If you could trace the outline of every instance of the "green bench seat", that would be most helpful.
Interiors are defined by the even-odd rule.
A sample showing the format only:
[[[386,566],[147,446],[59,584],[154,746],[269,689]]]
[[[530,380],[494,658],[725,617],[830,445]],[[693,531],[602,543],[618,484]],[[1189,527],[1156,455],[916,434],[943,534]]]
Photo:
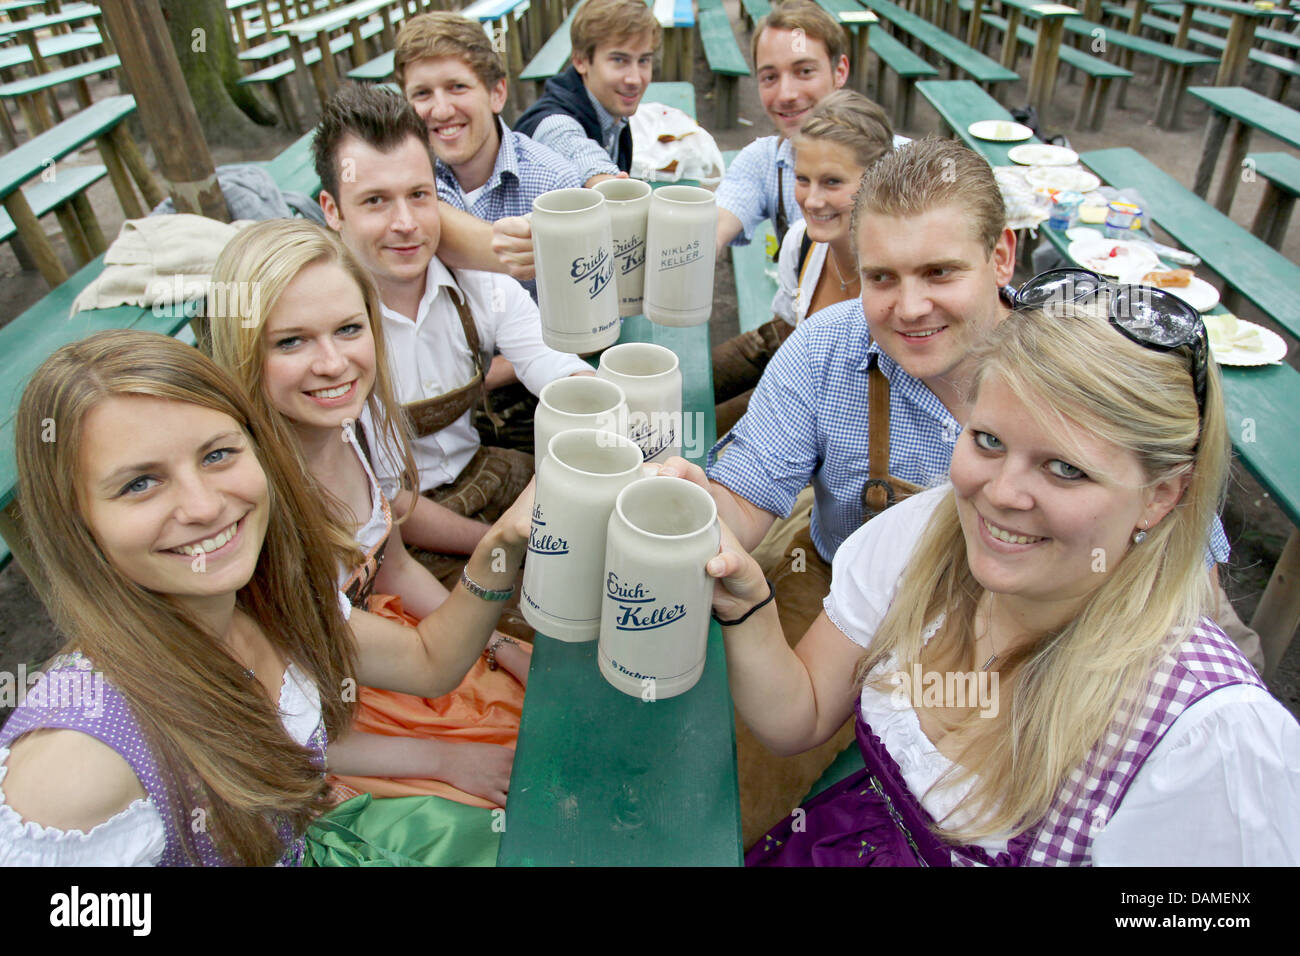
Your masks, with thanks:
[[[359,82],[381,82],[394,75],[395,51],[390,50],[347,72],[348,78]]]
[[[1074,122],[1074,127],[1100,130],[1106,112],[1105,108],[1111,82],[1116,79],[1127,80],[1134,76],[1131,71],[1103,59],[1083,52],[1067,44],[1062,44],[1059,50],[1060,61],[1066,65],[1079,70],[1085,74],[1085,83]],[[1033,48],[1037,42],[1037,32],[1030,27],[1021,24],[1017,31],[1017,43]],[[1009,22],[1006,18],[992,14],[982,14],[981,21],[993,29],[1005,34]]]
[[[747,30],[752,31],[757,21],[766,16],[770,13],[771,7],[769,0],[741,0],[741,12]]]
[[[1300,160],[1290,153],[1250,153],[1247,158],[1256,177],[1265,180],[1264,191],[1257,214],[1250,231],[1273,248],[1280,250],[1297,197],[1300,193]]]
[[[910,127],[916,80],[938,78],[939,70],[883,29],[869,30],[868,41],[870,50],[876,57],[875,92],[878,101],[883,99],[885,68],[890,69],[895,75],[897,84],[891,111],[895,126],[900,129]]]
[[[750,70],[737,43],[727,13],[718,5],[707,9],[702,6],[698,18],[698,27],[706,59],[714,76],[715,120],[719,127],[729,128],[736,126],[737,112],[736,84],[738,76],[750,76]]]
[[[80,265],[84,266],[94,253],[101,252],[105,244],[97,222],[93,219],[84,225],[78,221],[76,214],[66,206],[108,173],[106,167],[101,165],[89,165],[60,169],[52,182],[40,181],[22,191],[33,213],[38,219],[53,211],[57,214],[69,244]],[[0,208],[0,242],[7,242],[16,236],[17,230],[7,212]],[[88,246],[79,243],[79,233],[90,227],[93,222],[94,235],[85,237],[88,241]]]
[[[559,26],[531,59],[520,74],[520,79],[533,82],[537,93],[540,97],[546,79],[563,72],[571,57],[570,25],[580,3],[574,5]]]
[[[0,85],[0,97],[13,97],[27,95],[54,87],[66,83],[85,79],[96,74],[111,72],[120,66],[120,57],[113,55],[95,59],[91,61],[16,80]]]
[[[976,82],[986,86],[999,83],[1012,83],[1019,79],[1018,74],[965,44],[938,27],[886,0],[865,0],[865,5],[882,20],[890,23],[895,29],[911,37],[951,64],[953,68],[965,72]]]
[[[103,40],[97,30],[86,30],[43,38],[38,41],[38,49],[43,60],[58,57],[103,45]],[[30,63],[32,59],[30,48],[22,46],[0,48],[0,70],[12,68]]]

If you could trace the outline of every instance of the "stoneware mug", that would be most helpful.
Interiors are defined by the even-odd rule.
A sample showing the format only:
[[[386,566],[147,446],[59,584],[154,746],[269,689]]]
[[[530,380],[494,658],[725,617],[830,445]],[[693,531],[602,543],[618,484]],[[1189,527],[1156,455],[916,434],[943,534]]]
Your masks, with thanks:
[[[610,221],[603,196],[597,190],[573,188],[549,191],[534,199],[531,223],[543,341],[554,350],[575,353],[593,352],[613,344],[619,338],[620,324]]]
[[[700,187],[673,185],[654,190],[650,199],[647,227],[647,254],[644,291],[644,313],[652,322],[667,326],[691,326],[706,323],[712,311],[717,211],[714,193]]]
[[[596,640],[599,632],[606,531],[618,492],[643,475],[640,449],[626,437],[592,429],[562,431],[551,439],[547,457],[539,461],[534,509],[520,603],[525,619],[541,634],[567,642]]]
[[[628,414],[625,395],[621,387],[615,382],[592,376],[571,376],[552,381],[541,390],[534,418],[535,430],[534,452],[537,467],[548,454],[550,440],[558,433],[569,429],[590,428],[626,436]]]
[[[648,183],[632,179],[611,179],[603,181],[593,187],[604,195],[611,222],[613,249],[619,300],[619,313],[622,318],[642,314],[647,223],[652,189]]]
[[[626,397],[628,413],[627,435],[640,446],[647,462],[661,463],[682,453],[682,379],[677,356],[670,348],[650,343],[624,343],[608,349],[601,356],[597,376],[617,384],[622,388]]]
[[[669,698],[686,692],[698,682],[705,665],[713,586],[713,581],[705,572],[705,564],[719,552],[720,534],[716,506],[707,491],[683,478],[651,477],[630,484],[621,490],[609,519],[598,654],[599,669],[609,683],[628,694],[647,700]]]

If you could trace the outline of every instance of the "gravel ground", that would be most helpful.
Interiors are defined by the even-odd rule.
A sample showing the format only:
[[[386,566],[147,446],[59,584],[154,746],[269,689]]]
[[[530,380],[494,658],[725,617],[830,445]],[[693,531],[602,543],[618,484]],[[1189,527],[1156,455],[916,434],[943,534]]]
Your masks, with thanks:
[[[1046,133],[1064,132],[1078,151],[1125,145],[1137,149],[1183,183],[1190,186],[1199,157],[1208,108],[1188,98],[1182,113],[1183,131],[1170,133],[1153,126],[1155,77],[1138,72],[1123,110],[1111,109],[1100,132],[1080,132],[1066,128],[1081,94],[1081,84],[1059,82],[1054,107],[1041,123]],[[1238,465],[1222,519],[1234,549],[1225,584],[1239,615],[1249,621],[1292,526],[1267,493]],[[59,646],[52,624],[21,570],[13,563],[0,574],[0,672],[13,672],[18,664],[43,661]],[[39,275],[21,271],[8,244],[0,249],[0,326],[47,294]],[[740,149],[756,136],[771,133],[757,95],[756,83],[741,79],[740,116],[749,123],[714,133],[721,150]],[[716,344],[737,332],[738,325],[730,260],[718,262],[716,305],[710,335]],[[1269,684],[1271,691],[1300,718],[1300,641],[1294,641]],[[89,191],[106,236],[115,236],[124,218],[106,179]],[[699,43],[694,75],[699,119],[707,127],[713,126],[712,83]],[[1263,192],[1263,181],[1240,185],[1231,213],[1233,220],[1249,228]],[[939,133],[939,118],[918,95],[912,127],[899,131],[914,137]],[[270,158],[275,152],[214,148],[216,164]],[[51,237],[69,269],[73,263],[52,216],[45,221]],[[1282,251],[1295,262],[1300,254],[1300,228],[1293,224]],[[1025,102],[1027,86],[1022,79],[1001,101],[1014,105]],[[93,147],[63,161],[67,166],[99,162]],[[1282,149],[1296,153],[1259,132],[1253,145],[1256,151]],[[116,83],[97,81],[96,99],[117,92]],[[1241,310],[1242,317],[1277,327],[1248,306]],[[738,21],[738,0],[725,0],[734,25]],[[1299,87],[1291,92],[1287,105],[1300,109]],[[749,36],[738,32],[739,41],[748,58]],[[1287,361],[1299,368],[1300,353],[1293,350]],[[297,138],[285,131],[279,150]],[[1256,76],[1250,81],[1256,89],[1267,89]],[[1207,75],[1194,78],[1193,83],[1212,82]],[[1028,73],[1027,61],[1020,62],[1022,76]],[[1150,69],[1139,60],[1135,70]],[[135,129],[137,142],[145,142]]]

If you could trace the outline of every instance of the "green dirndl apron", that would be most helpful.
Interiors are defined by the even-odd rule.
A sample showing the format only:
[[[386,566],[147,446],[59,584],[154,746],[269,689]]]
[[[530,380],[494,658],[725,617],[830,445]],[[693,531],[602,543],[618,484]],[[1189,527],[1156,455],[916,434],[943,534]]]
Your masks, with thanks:
[[[504,816],[493,810],[468,806],[431,795],[378,799],[367,793],[346,801],[313,822],[307,829],[304,866],[495,866]]]

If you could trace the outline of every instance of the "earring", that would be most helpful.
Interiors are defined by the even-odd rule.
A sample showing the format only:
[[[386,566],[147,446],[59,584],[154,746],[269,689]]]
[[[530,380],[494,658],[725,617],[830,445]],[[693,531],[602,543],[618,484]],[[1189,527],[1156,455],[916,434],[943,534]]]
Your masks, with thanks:
[[[1133,544],[1136,545],[1141,543],[1147,538],[1147,529],[1149,522],[1144,520],[1142,527],[1142,529],[1134,533],[1132,540]]]

